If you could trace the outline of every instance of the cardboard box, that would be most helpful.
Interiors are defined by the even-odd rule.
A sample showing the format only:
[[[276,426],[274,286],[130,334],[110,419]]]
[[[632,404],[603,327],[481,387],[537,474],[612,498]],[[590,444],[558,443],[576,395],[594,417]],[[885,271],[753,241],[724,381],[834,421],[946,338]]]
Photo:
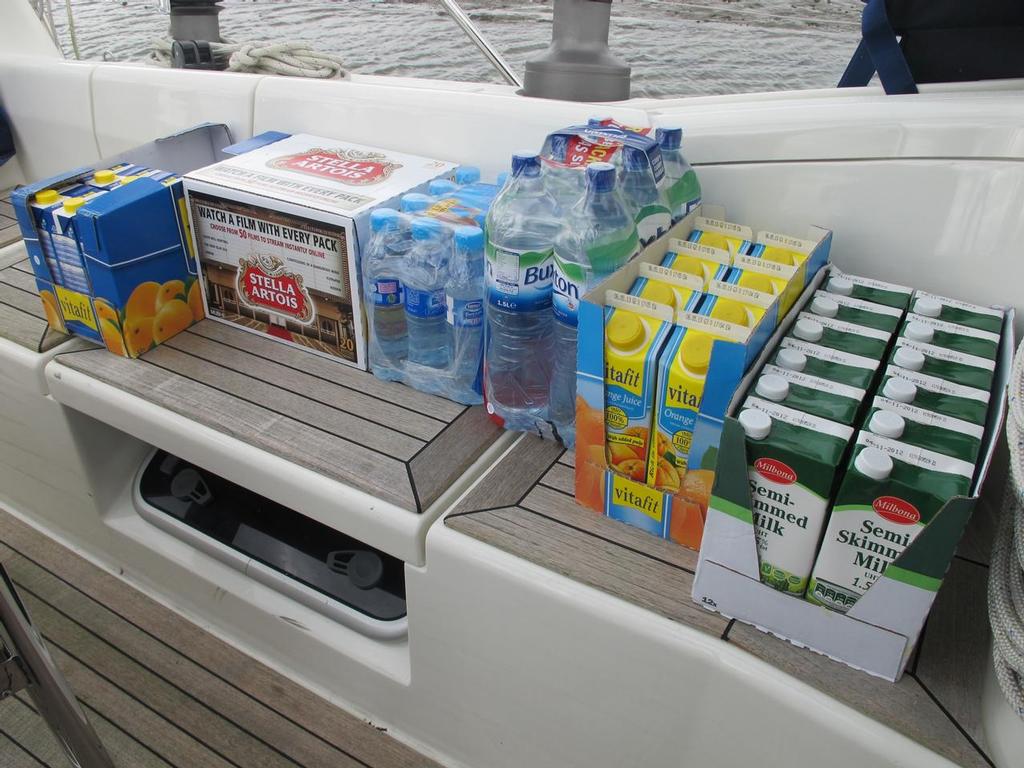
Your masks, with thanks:
[[[984,442],[970,497],[952,498],[845,615],[783,593],[761,583],[751,506],[743,429],[731,415],[726,419],[721,441],[717,472],[693,589],[693,599],[708,609],[747,623],[868,673],[894,681],[901,677],[976,501],[988,470],[1005,415],[1008,379],[1015,345],[1013,339],[1013,310],[1009,310],[1004,320],[1002,340]],[[771,352],[797,315],[795,309],[773,338],[756,369]],[[734,414],[753,379],[749,375],[730,404],[730,414]],[[797,304],[801,307],[827,276],[825,270],[814,279]]]
[[[639,256],[587,294],[580,303],[578,335],[575,498],[579,504],[695,550],[700,548],[727,406],[740,381],[756,359],[778,323],[776,303],[742,343],[716,339],[690,447],[688,468],[680,492],[668,493],[616,474],[607,465],[604,443],[604,315],[606,294],[610,291],[628,292],[644,263],[661,264],[673,239],[687,239],[698,216],[726,219],[723,207],[704,204],[675,225],[670,231],[643,250]],[[818,271],[828,260],[832,232],[811,226],[806,231],[816,244],[808,259],[807,271]]]
[[[397,207],[398,198],[405,193],[424,190],[431,180],[450,174],[455,164],[302,134],[283,137],[269,134],[270,141],[253,141],[242,154],[187,174],[185,185],[201,270],[204,303],[208,317],[363,369],[367,368],[365,331],[358,269],[360,249],[369,239],[368,213],[378,206]]]
[[[199,320],[203,312],[180,174],[219,159],[231,139],[225,125],[203,125],[99,161],[95,166],[78,168],[14,190],[11,197],[48,320],[54,328],[88,338],[121,355],[135,357]]]

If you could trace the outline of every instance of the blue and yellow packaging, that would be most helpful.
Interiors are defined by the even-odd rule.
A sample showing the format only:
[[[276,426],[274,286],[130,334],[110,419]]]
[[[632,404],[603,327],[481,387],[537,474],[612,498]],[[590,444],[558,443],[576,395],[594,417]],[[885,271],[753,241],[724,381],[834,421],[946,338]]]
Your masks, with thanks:
[[[605,494],[604,501],[605,513],[608,517],[638,528],[661,538],[669,538],[673,499],[670,494],[610,471],[605,482]]]
[[[694,228],[687,239],[692,242],[729,251],[734,254],[745,254],[753,237],[753,233],[750,227],[727,221],[723,219],[697,216],[693,224]]]
[[[739,255],[734,258],[733,267],[743,271],[736,281],[738,285],[764,290],[766,278],[772,294],[779,297],[779,305],[778,316],[780,320],[788,313],[804,288],[805,267],[765,259],[759,254],[755,255]],[[759,246],[747,243],[748,250],[759,252]]]
[[[628,293],[632,295],[670,307],[673,312],[695,312],[703,297],[703,280],[692,273],[682,272],[666,267],[650,263],[644,263],[639,266],[638,276]]]
[[[727,276],[733,260],[732,254],[729,250],[679,239],[672,239],[669,243],[669,248],[660,265],[674,270],[691,274],[701,279],[703,290],[713,280],[721,280]]]

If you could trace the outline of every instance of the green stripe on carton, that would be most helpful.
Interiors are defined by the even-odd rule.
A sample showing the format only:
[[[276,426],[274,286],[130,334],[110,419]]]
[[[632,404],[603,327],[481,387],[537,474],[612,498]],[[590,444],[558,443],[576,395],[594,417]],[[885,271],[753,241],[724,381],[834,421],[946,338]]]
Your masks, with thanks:
[[[711,496],[711,508],[724,513],[748,524],[752,525],[753,523],[751,510],[718,496]]]
[[[942,584],[942,580],[931,577],[893,565],[890,565],[885,571],[885,577],[931,592],[937,592]]]

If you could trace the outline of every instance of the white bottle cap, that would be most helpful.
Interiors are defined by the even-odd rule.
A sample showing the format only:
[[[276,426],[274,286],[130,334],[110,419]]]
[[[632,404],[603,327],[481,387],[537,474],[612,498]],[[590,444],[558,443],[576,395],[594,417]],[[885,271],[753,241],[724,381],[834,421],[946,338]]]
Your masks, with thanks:
[[[913,311],[917,314],[933,318],[937,318],[941,315],[942,305],[939,301],[931,298],[924,297],[916,300]]]
[[[786,380],[779,376],[774,374],[766,374],[759,377],[755,390],[757,395],[773,402],[780,402],[786,399],[789,393],[789,384]]]
[[[816,314],[832,318],[838,314],[838,304],[830,298],[823,296],[815,296],[811,303],[811,311]]]
[[[895,352],[893,356],[893,361],[897,366],[914,371],[919,371],[923,368],[925,361],[925,357],[920,351],[904,347],[899,347]]]
[[[738,419],[747,437],[752,439],[759,440],[764,439],[771,432],[772,421],[769,415],[763,412],[752,408],[747,408],[741,412]]]
[[[891,400],[903,403],[912,403],[916,397],[917,391],[917,386],[913,383],[899,378],[893,377],[886,382],[882,390],[883,396]]]
[[[780,367],[795,371],[803,371],[807,362],[807,356],[802,352],[798,350],[789,348],[784,348],[779,350],[775,361]]]
[[[868,426],[869,431],[887,438],[897,439],[902,436],[905,426],[905,421],[902,416],[894,412],[882,409],[875,412],[869,421]]]
[[[823,332],[823,328],[821,324],[808,318],[801,318],[795,324],[793,330],[793,335],[800,339],[811,342],[817,342],[822,338]]]
[[[931,343],[934,336],[934,329],[922,323],[913,321],[908,323],[904,331],[904,337],[924,343]]]
[[[866,446],[857,456],[854,463],[855,468],[862,474],[874,480],[886,480],[893,470],[893,463],[891,457],[876,448]]]
[[[852,281],[844,277],[831,277],[827,285],[827,291],[833,293],[845,296],[849,296],[852,294],[854,285]]]

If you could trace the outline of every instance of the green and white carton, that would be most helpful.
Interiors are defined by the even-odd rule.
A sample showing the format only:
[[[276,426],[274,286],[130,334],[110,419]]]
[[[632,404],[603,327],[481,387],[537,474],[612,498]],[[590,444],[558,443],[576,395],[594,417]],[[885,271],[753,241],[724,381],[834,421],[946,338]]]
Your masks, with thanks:
[[[825,290],[831,294],[846,296],[896,308],[901,311],[907,310],[914,289],[909,287],[845,273],[833,266],[829,279],[824,284]]]
[[[917,290],[914,295],[911,312],[936,319],[998,334],[1003,327],[1004,310],[994,307],[986,307]]]
[[[834,294],[819,290],[813,298],[810,305],[811,312],[816,315],[833,318],[858,325],[873,328],[893,334],[899,326],[904,312],[899,309],[839,294]]]
[[[974,465],[980,452],[984,430],[983,426],[964,420],[937,413],[911,404],[904,403],[881,396],[876,396],[864,421],[864,429],[874,434],[956,458]]]
[[[1006,385],[1013,360],[1013,311],[1008,309],[1003,319],[1002,340],[994,374],[994,385],[979,460],[968,494],[950,499],[845,614],[797,599],[762,583],[749,482],[749,468],[744,430],[734,415],[755,377],[748,375],[734,397],[722,432],[716,473],[692,595],[696,603],[721,615],[751,624],[800,646],[820,653],[869,673],[895,682],[901,677],[975,504],[989,468],[1006,411]],[[769,343],[763,359],[773,354],[772,345],[788,332],[794,320],[795,310]],[[828,277],[823,269],[814,283],[814,288]],[[805,293],[800,300],[805,304],[810,297]]]
[[[755,393],[758,397],[841,424],[852,426],[866,396],[865,390],[768,364],[764,366],[754,388]]]
[[[993,360],[996,358],[1000,338],[998,333],[994,333],[911,313],[907,317],[899,335],[914,341],[925,343]]]
[[[963,385],[990,391],[996,364],[994,360],[911,340],[905,337],[898,337],[889,362],[902,368],[931,375]]]
[[[800,340],[791,336],[783,339],[771,359],[772,364],[781,367],[866,390],[869,388],[879,368],[880,362],[876,359],[848,353]]]
[[[879,360],[883,358],[888,348],[893,334],[883,331],[807,312],[800,312],[791,330],[791,336],[797,339],[846,352]]]
[[[879,391],[884,397],[904,403],[912,404],[927,410],[965,420],[977,425],[985,425],[989,409],[990,395],[989,391],[965,386],[933,376],[890,364],[884,371]]]

